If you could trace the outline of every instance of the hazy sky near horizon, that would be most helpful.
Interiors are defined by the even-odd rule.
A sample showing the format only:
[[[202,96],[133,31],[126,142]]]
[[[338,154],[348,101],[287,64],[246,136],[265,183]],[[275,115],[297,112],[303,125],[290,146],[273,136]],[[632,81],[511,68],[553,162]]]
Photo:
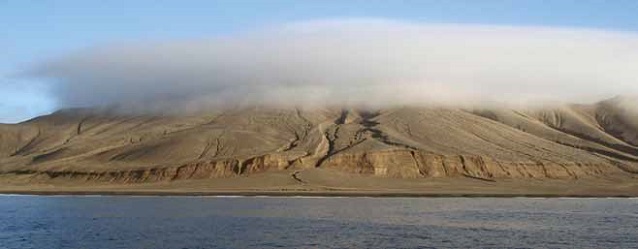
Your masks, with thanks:
[[[577,1],[484,1],[478,0],[456,1],[310,1],[278,0],[262,1],[104,1],[20,1],[5,0],[0,2],[0,91],[0,122],[16,122],[49,112],[74,102],[62,97],[53,80],[34,77],[24,77],[23,73],[52,58],[64,57],[90,48],[115,44],[153,44],[175,41],[204,41],[293,23],[305,23],[317,20],[343,20],[347,19],[376,20],[390,20],[402,23],[424,25],[457,24],[473,27],[480,25],[504,25],[524,28],[539,27],[566,29],[595,29],[601,32],[618,32],[632,36],[638,33],[638,1],[628,0],[604,1],[581,0]],[[618,61],[610,60],[602,67],[631,63],[631,57]],[[633,68],[629,66],[621,69],[624,79],[637,78],[626,73]],[[390,27],[391,32],[405,29],[405,24]],[[70,79],[68,74],[56,75],[58,80]],[[628,47],[624,43],[633,39],[618,41],[619,47]],[[597,65],[592,64],[583,66],[589,71]],[[617,39],[596,35],[596,39]],[[556,38],[550,34],[543,33],[544,37]],[[63,92],[68,96],[78,92]],[[435,43],[432,48],[440,48]]]

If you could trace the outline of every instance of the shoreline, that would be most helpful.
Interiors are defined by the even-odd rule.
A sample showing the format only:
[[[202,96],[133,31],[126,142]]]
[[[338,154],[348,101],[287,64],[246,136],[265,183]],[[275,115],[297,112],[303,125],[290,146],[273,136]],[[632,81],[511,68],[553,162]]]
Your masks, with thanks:
[[[133,183],[97,182],[78,179],[39,179],[31,177],[0,176],[0,194],[11,194],[49,196],[56,195],[83,196],[92,195],[115,196],[234,196],[255,197],[259,196],[278,197],[330,197],[437,198],[604,198],[638,198],[638,178],[616,177],[612,178],[554,179],[541,180],[501,179],[494,181],[486,181],[469,178],[419,178],[415,179],[387,178],[348,174],[337,174],[330,171],[315,170],[309,174],[295,175],[304,182],[297,181],[289,172],[273,172],[240,177]]]
[[[638,195],[624,194],[613,194],[609,195],[591,194],[531,194],[493,193],[423,193],[401,192],[336,192],[302,191],[279,192],[271,191],[187,191],[83,191],[63,191],[19,190],[11,191],[1,190],[0,195],[44,196],[129,196],[152,197],[354,197],[377,198],[638,198]]]

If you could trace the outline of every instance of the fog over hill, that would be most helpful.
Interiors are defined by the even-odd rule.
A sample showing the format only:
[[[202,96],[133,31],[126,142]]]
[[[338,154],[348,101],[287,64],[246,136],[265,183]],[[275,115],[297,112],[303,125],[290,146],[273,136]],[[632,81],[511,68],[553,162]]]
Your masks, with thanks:
[[[24,72],[25,76],[54,80],[53,93],[61,107],[83,107],[101,105],[118,105],[123,110],[135,110],[141,112],[176,112],[208,110],[212,107],[259,105],[281,107],[349,106],[392,107],[399,105],[445,105],[449,106],[506,105],[526,106],[553,103],[591,103],[623,94],[638,94],[638,44],[638,34],[595,30],[561,28],[407,23],[381,19],[338,19],[295,23],[208,39],[161,41],[101,45],[47,61]]]
[[[262,181],[276,186],[324,184],[332,179],[351,179],[353,175],[377,176],[386,179],[466,179],[482,182],[545,180],[611,179],[613,183],[635,182],[638,166],[638,77],[638,34],[576,29],[465,25],[425,25],[384,20],[353,19],[297,23],[223,37],[199,40],[103,45],[44,62],[25,72],[22,76],[52,78],[55,95],[63,110],[14,125],[0,125],[0,177],[35,183],[45,183],[57,179],[87,182],[148,183],[203,179],[236,178],[283,171],[287,177]],[[335,175],[316,180],[326,172]]]

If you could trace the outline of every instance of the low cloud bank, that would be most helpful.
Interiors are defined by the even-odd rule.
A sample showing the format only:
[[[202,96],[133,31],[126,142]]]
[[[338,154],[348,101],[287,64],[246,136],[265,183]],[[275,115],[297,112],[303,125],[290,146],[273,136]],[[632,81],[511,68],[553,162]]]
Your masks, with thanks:
[[[228,105],[323,106],[360,105],[374,107],[398,105],[472,105],[494,103],[526,105],[553,102],[588,102],[623,94],[638,94],[638,34],[595,30],[471,25],[428,25],[380,20],[359,19],[355,20],[332,20],[296,23],[233,36],[199,40],[109,45],[86,50],[40,64],[28,72],[29,76],[52,79],[54,83],[54,95],[62,107],[117,105],[126,109],[144,111],[181,110],[197,110]]]

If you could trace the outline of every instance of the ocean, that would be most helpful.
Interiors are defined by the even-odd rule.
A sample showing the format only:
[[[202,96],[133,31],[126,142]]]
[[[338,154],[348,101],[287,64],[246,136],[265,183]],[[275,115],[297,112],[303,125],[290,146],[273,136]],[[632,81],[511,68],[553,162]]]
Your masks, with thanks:
[[[152,197],[130,196],[36,196],[4,195],[0,198],[0,248],[181,248],[409,248],[638,248],[638,199],[606,198],[432,198],[294,197]]]

